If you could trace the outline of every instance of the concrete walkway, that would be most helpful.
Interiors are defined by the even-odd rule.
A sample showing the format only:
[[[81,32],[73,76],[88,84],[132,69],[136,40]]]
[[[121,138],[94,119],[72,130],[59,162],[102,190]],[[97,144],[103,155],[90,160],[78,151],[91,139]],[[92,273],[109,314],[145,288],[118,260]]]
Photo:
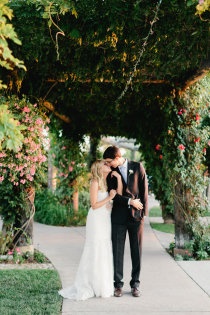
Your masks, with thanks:
[[[167,242],[170,243],[172,235],[159,235],[151,229],[148,218],[146,218],[145,227],[143,253],[143,265],[141,273],[141,284],[140,289],[142,293],[140,298],[131,297],[129,285],[131,267],[129,245],[127,240],[126,245],[124,269],[124,295],[120,298],[113,297],[105,299],[99,298],[93,298],[86,301],[82,301],[78,302],[65,299],[63,301],[62,315],[69,315],[145,315],[210,315],[210,261],[182,262],[177,262],[168,255],[164,248]],[[34,223],[34,241],[35,247],[44,253],[51,261],[59,273],[62,281],[63,287],[69,286],[73,283],[77,268],[84,245],[85,235],[85,227],[56,227]],[[151,200],[150,209],[153,205]]]

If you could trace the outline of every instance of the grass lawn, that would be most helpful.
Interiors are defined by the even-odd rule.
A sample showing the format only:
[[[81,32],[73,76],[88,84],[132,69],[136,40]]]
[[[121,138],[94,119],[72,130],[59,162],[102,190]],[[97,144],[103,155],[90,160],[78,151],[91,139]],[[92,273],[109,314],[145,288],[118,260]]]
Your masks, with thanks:
[[[162,212],[160,207],[159,206],[156,206],[152,207],[149,211],[149,217],[162,217]]]
[[[11,270],[7,269],[8,270],[0,270],[0,314],[5,315],[60,315],[62,306],[62,297],[59,296],[57,292],[61,287],[61,282],[57,271],[44,269],[28,270],[19,270],[15,269]]]
[[[170,224],[158,223],[154,223],[150,222],[150,224],[152,228],[162,232],[174,234],[175,233],[175,229],[174,224]]]
[[[170,224],[158,223],[150,222],[150,224],[152,228],[162,232],[174,234],[175,232],[174,228],[174,224]],[[159,206],[155,206],[151,208],[149,212],[149,217],[162,217],[162,212],[160,207]]]

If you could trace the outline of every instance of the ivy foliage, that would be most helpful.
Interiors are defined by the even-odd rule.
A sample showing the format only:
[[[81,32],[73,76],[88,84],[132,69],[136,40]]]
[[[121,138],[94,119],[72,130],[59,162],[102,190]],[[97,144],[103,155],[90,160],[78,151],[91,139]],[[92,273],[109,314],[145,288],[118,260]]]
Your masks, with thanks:
[[[172,88],[181,88],[188,78],[198,70],[206,66],[206,61],[208,57],[208,41],[209,33],[208,24],[199,19],[195,14],[195,5],[190,5],[183,1],[174,0],[169,3],[163,1],[159,8],[158,17],[153,26],[153,31],[149,38],[147,45],[128,91],[123,98],[117,105],[116,101],[124,89],[127,81],[131,74],[155,15],[156,3],[145,1],[129,1],[115,0],[97,1],[91,0],[75,2],[67,1],[30,1],[17,0],[9,2],[14,14],[14,26],[23,45],[18,48],[14,46],[14,51],[25,61],[28,71],[24,73],[20,71],[7,73],[8,83],[12,91],[29,95],[33,98],[47,100],[51,102],[57,112],[70,117],[70,124],[64,126],[65,134],[81,138],[85,134],[93,134],[97,136],[104,134],[117,134],[122,133],[122,128],[126,123],[124,112],[128,110],[135,94],[139,94],[135,106],[135,111],[141,107],[145,101],[155,100],[161,89],[167,89],[169,94]],[[138,128],[138,116],[133,116],[132,125]],[[133,131],[123,131],[124,136],[130,137]],[[2,75],[5,79],[5,70]],[[21,85],[17,85],[21,80]]]
[[[1,105],[0,120],[0,148],[1,152],[5,147],[7,150],[11,150],[17,152],[22,146],[24,138],[22,131],[26,129],[25,127],[20,125],[18,120],[15,120],[13,115],[11,113],[8,108],[8,105],[3,104]]]

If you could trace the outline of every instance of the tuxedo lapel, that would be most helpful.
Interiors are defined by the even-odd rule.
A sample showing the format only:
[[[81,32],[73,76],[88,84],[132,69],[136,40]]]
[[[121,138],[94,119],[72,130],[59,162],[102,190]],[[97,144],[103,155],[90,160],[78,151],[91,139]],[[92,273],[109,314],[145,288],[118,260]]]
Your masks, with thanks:
[[[130,187],[133,181],[133,177],[134,171],[132,167],[132,163],[129,161],[128,160],[127,175],[127,182],[128,188]]]
[[[127,183],[129,191],[133,193],[131,194],[138,195],[139,191],[138,186],[138,181],[139,175],[136,168],[136,164],[132,163],[133,162],[128,162],[128,172],[127,179],[128,177]]]

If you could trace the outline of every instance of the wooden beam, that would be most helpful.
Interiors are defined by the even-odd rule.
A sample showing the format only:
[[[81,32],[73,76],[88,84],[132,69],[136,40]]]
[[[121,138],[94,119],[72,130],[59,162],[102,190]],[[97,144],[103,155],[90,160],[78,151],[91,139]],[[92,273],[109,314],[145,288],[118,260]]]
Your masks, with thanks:
[[[54,113],[54,115],[58,117],[60,119],[66,123],[70,123],[71,121],[69,117],[58,113],[55,109],[55,108],[52,103],[51,103],[47,101],[42,101],[44,102],[41,102],[43,106],[47,108],[49,110]]]
[[[139,82],[143,84],[170,84],[170,82],[166,80],[158,79],[149,79],[147,80],[142,80],[144,81],[138,80],[132,82],[136,83],[134,82]],[[107,80],[100,79],[95,79],[94,82],[101,83],[111,83],[116,82],[118,81],[109,80],[105,79]],[[57,82],[62,83],[68,81],[68,79],[54,79],[50,78],[46,81],[49,82]],[[90,83],[93,81],[90,79],[83,80],[79,79],[74,81],[75,82],[86,83]]]

